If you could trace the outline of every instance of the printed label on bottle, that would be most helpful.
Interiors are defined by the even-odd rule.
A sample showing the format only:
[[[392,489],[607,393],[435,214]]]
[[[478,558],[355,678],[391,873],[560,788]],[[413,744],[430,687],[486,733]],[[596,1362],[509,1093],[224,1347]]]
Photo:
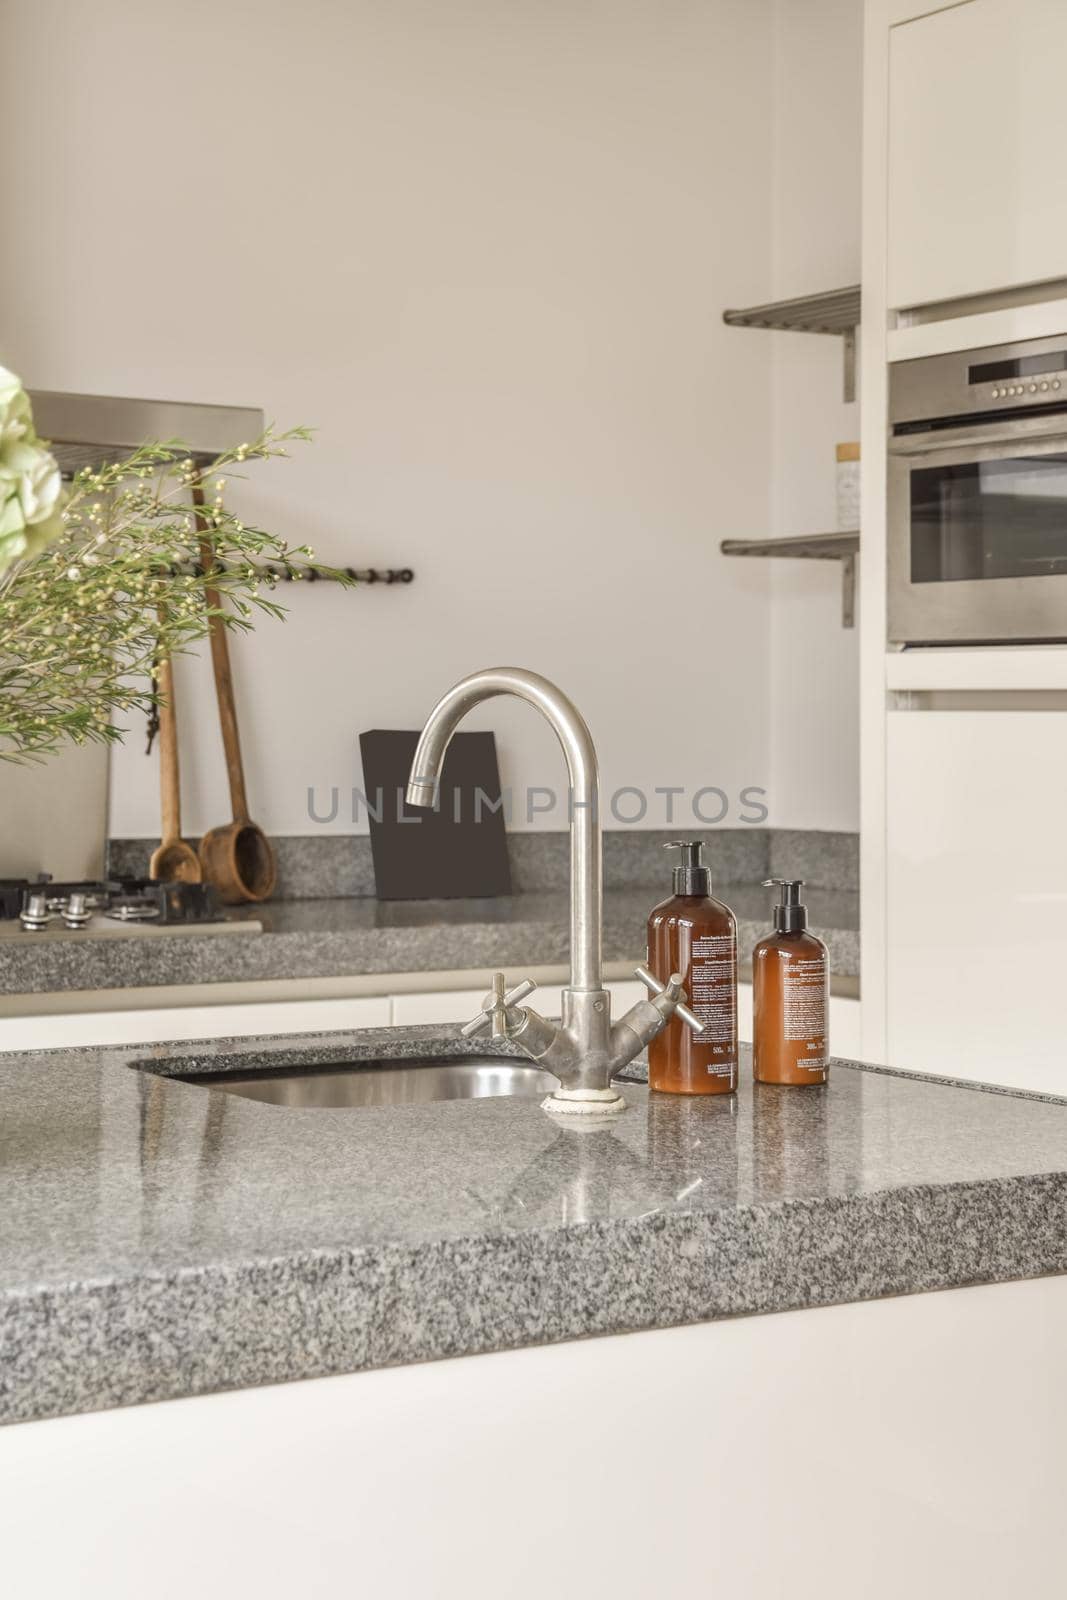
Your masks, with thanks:
[[[698,1042],[708,1048],[712,1058],[707,1065],[707,1072],[716,1074],[730,1070],[736,1060],[736,937],[731,933],[717,935],[703,935],[694,939],[691,946],[690,1005],[704,1026]]]
[[[827,1068],[826,1041],[828,1028],[827,969],[825,958],[820,956],[809,959],[798,959],[784,964],[782,971],[783,989],[783,1030],[786,1041],[804,1044],[807,1050],[798,1050],[795,1065],[800,1070],[822,1072]]]

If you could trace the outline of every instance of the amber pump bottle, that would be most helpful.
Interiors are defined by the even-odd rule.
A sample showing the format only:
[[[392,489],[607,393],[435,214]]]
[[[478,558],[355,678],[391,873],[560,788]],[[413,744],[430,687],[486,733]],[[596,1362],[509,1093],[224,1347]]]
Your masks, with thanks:
[[[690,1006],[705,1025],[697,1034],[675,1017],[648,1046],[649,1082],[651,1089],[674,1094],[701,1095],[730,1093],[736,1089],[738,1072],[736,920],[728,907],[710,896],[710,871],[701,863],[702,843],[680,840],[664,847],[682,851],[680,863],[673,870],[673,895],[654,908],[648,921],[648,967],[663,984],[676,972],[681,975]]]
[[[779,889],[779,901],[774,910],[774,933],[757,942],[753,954],[754,1043],[753,1050],[754,1075],[758,1082],[785,1085],[819,1085],[827,1082],[829,1058],[828,1021],[829,962],[825,944],[807,929],[807,912],[799,897],[803,880],[767,879],[764,886]]]

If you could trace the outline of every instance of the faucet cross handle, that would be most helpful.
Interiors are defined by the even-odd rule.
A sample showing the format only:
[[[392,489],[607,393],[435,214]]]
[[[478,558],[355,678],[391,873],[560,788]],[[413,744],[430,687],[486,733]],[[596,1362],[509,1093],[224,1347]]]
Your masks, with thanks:
[[[638,965],[635,969],[635,975],[649,990],[653,1000],[661,996],[670,1003],[670,1009],[667,1013],[668,1017],[676,1015],[696,1033],[702,1032],[704,1024],[686,1003],[686,995],[680,973],[672,974],[666,985],[660,983],[646,967]]]
[[[510,1018],[509,1013],[537,987],[533,980],[525,979],[505,993],[505,975],[499,972],[494,975],[492,991],[484,997],[482,1012],[461,1027],[461,1036],[470,1038],[489,1028],[494,1039],[509,1039],[517,1024],[517,1019]]]

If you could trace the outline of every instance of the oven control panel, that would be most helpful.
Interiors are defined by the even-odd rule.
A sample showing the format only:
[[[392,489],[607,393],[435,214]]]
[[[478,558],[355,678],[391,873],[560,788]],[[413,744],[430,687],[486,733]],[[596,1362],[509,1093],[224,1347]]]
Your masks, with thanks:
[[[981,352],[990,359],[970,360],[966,374],[972,395],[977,397],[986,396],[992,401],[1011,399],[1039,400],[1042,395],[1052,396],[1060,390],[1067,373],[1067,348],[1050,350],[1010,353]]]
[[[1061,380],[1056,378],[1044,378],[1037,381],[995,386],[988,391],[991,399],[996,400],[1007,397],[1035,396],[1039,394],[1050,393],[1061,390]]]
[[[941,433],[977,422],[993,426],[1006,412],[1033,413],[1033,421],[1067,412],[1067,333],[1058,336],[894,362],[890,368],[890,432],[894,437],[928,431]],[[1013,414],[1010,425],[1017,425]]]

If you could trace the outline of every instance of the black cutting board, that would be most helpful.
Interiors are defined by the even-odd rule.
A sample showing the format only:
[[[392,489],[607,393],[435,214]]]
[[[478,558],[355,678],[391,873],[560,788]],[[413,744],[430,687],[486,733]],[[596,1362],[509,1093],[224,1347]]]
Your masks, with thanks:
[[[459,732],[452,738],[444,764],[437,810],[409,807],[403,797],[419,737],[415,731],[372,730],[359,735],[377,894],[380,900],[490,897],[511,894],[511,880],[495,738],[492,732]]]

